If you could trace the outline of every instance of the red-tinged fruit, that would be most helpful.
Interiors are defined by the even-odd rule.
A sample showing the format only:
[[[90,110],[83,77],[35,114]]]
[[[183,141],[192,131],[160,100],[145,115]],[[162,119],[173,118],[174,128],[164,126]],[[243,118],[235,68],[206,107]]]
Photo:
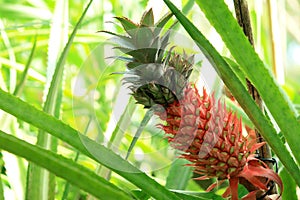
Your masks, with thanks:
[[[269,181],[273,181],[277,183],[282,191],[283,186],[281,180],[277,174],[261,161],[254,157],[254,151],[265,143],[256,143],[254,132],[251,132],[247,138],[242,135],[242,122],[235,114],[227,110],[225,105],[221,105],[220,101],[216,102],[213,96],[208,95],[204,88],[201,96],[194,85],[187,85],[184,92],[183,98],[171,104],[162,111],[155,112],[159,117],[167,123],[160,126],[165,132],[172,147],[184,152],[181,157],[190,161],[195,172],[201,175],[197,180],[202,180],[210,178],[218,178],[221,182],[227,179],[229,180],[229,186],[222,197],[230,197],[234,200],[238,200],[238,184],[240,178],[244,178],[256,187],[257,191],[253,192],[249,193],[244,199],[248,199],[255,198],[256,192],[262,190],[267,190]],[[264,183],[260,177],[268,178]],[[208,190],[212,189],[218,184],[213,184]]]

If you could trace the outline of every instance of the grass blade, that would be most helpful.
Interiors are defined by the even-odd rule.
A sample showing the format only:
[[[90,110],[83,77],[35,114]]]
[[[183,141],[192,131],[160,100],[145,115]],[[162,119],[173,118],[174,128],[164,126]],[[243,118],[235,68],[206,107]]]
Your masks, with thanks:
[[[128,158],[134,147],[141,134],[145,127],[146,126],[153,115],[153,111],[151,110],[147,110],[147,111],[137,130],[133,139],[132,140],[127,152],[126,158],[124,159],[128,159]]]
[[[0,35],[2,36],[3,42],[7,50],[9,56],[9,60],[13,63],[16,63],[16,56],[13,48],[12,47],[10,40],[6,32],[3,30],[4,31],[0,31]],[[13,93],[14,89],[15,91],[16,83],[17,73],[15,69],[11,68],[10,67],[9,76],[9,83],[8,87],[10,92]],[[4,29],[4,25],[1,19],[0,20],[0,29]]]
[[[23,73],[22,71],[22,75],[19,82],[16,87],[13,93],[15,96],[19,96],[22,91],[25,84],[25,82],[28,76],[28,72],[33,58],[34,53],[36,49],[37,39],[37,35],[35,35],[34,42],[32,47],[31,52],[29,56],[28,60],[26,64]]]
[[[5,58],[1,57],[0,58],[0,63],[4,65],[5,66],[7,65],[8,66],[15,69],[16,70],[20,72],[23,72],[25,68],[25,66],[23,64],[19,63],[12,62],[9,60]],[[35,71],[31,69],[29,69],[28,73],[29,77],[34,79],[40,82],[44,83],[45,81],[45,77],[41,74],[36,71]]]
[[[112,150],[115,152],[117,151],[125,132],[127,129],[131,121],[131,118],[135,110],[136,106],[134,102],[133,98],[129,98],[129,100],[123,111],[119,106],[117,108],[119,113],[120,112],[124,111],[123,112],[111,135],[107,145],[107,148]],[[111,175],[111,170],[103,167],[102,165],[99,165],[96,170],[96,173],[107,180],[109,180]],[[119,98],[115,98],[117,99],[121,99],[123,103],[124,99]],[[119,95],[125,95],[120,92]],[[111,118],[112,121],[116,120]],[[120,104],[116,102],[116,105]],[[111,124],[110,122],[107,124]],[[93,198],[89,199],[92,200]]]

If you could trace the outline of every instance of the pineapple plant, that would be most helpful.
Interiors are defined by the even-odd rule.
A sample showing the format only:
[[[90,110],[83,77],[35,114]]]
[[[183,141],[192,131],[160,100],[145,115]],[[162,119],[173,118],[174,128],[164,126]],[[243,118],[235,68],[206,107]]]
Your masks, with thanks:
[[[127,55],[117,57],[126,61],[127,70],[124,77],[124,81],[132,91],[132,95],[138,103],[143,105],[145,109],[153,109],[155,113],[164,123],[158,125],[166,134],[167,139],[172,147],[182,152],[181,158],[191,161],[189,165],[194,168],[194,172],[201,176],[195,179],[203,180],[216,177],[219,181],[208,188],[209,191],[225,180],[229,180],[229,185],[222,197],[230,197],[234,200],[238,200],[238,183],[241,178],[245,179],[257,189],[246,195],[243,199],[255,199],[256,193],[261,190],[268,190],[269,181],[277,182],[282,192],[282,182],[278,175],[263,162],[255,157],[255,150],[265,143],[256,143],[255,133],[251,129],[247,137],[242,134],[243,130],[242,121],[220,101],[216,101],[213,95],[208,95],[204,87],[201,95],[196,86],[188,81],[194,65],[193,56],[175,54],[172,47],[168,52],[166,49],[169,43],[169,30],[162,34],[162,29],[172,15],[168,15],[155,24],[152,9],[146,11],[138,24],[124,17],[116,17],[123,27],[127,34],[126,36],[104,31],[115,36],[115,40],[119,46],[115,47]]]

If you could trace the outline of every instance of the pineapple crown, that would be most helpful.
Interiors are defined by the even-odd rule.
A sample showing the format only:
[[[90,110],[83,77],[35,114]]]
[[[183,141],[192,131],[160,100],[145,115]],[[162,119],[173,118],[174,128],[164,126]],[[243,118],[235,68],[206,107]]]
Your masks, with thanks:
[[[172,13],[165,16],[156,23],[154,23],[154,18],[152,8],[144,13],[139,23],[135,23],[124,17],[114,17],[120,22],[126,33],[126,35],[121,35],[107,31],[102,31],[114,35],[114,39],[118,46],[116,48],[123,52],[128,57],[122,56],[118,56],[117,58],[126,61],[128,70],[125,74],[124,82],[128,84],[137,103],[144,105],[145,108],[150,108],[155,104],[159,104],[165,107],[182,97],[182,92],[192,71],[192,67],[194,63],[194,56],[188,57],[184,51],[183,56],[173,53],[173,47],[166,53],[166,49],[169,43],[170,29],[169,29],[162,34],[162,30],[163,28],[172,16]]]
[[[115,36],[114,40],[119,46],[114,48],[118,49],[130,57],[125,57],[125,59],[128,63],[127,64],[127,69],[132,69],[142,64],[149,63],[161,63],[163,59],[164,53],[169,41],[169,37],[170,31],[166,31],[162,36],[161,33],[163,28],[172,16],[172,14],[168,14],[156,23],[154,23],[154,18],[152,8],[144,13],[139,23],[134,23],[129,19],[125,17],[115,17],[121,24],[127,35],[120,35],[112,32],[106,31],[102,31],[110,34]],[[117,57],[120,59],[124,59],[124,57]]]

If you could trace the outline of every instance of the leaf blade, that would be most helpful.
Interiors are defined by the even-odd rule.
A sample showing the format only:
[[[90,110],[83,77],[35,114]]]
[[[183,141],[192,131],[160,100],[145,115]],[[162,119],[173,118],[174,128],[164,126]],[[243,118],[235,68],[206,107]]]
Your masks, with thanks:
[[[52,152],[41,148],[41,147],[30,144],[6,133],[0,131],[0,147],[5,150],[14,154],[22,157],[37,164],[54,173],[58,176],[63,178],[96,196],[101,199],[104,196],[108,198],[117,198],[132,199],[125,192],[121,190],[111,183],[100,177],[83,167],[70,160],[56,154]],[[77,180],[80,179],[80,181]]]
[[[134,137],[131,142],[126,155],[125,159],[128,159],[129,156],[133,149],[133,148],[135,145],[141,134],[145,127],[146,126],[153,115],[153,111],[152,110],[148,110],[145,115],[138,128],[134,136]]]

